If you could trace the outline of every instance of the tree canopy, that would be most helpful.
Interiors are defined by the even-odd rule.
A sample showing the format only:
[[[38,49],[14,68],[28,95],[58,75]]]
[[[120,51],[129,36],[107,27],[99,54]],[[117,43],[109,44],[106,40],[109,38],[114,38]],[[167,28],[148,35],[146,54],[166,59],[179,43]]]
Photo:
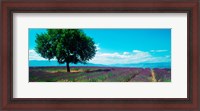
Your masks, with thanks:
[[[35,39],[36,45],[35,49],[38,54],[39,54],[44,58],[48,59],[49,60],[56,58],[58,62],[58,63],[62,64],[66,63],[67,67],[67,71],[70,72],[69,63],[75,63],[73,64],[82,63],[84,64],[95,56],[96,52],[96,48],[95,43],[92,38],[86,35],[82,30],[78,29],[49,29],[48,28],[47,33],[37,34],[36,37],[36,41]]]

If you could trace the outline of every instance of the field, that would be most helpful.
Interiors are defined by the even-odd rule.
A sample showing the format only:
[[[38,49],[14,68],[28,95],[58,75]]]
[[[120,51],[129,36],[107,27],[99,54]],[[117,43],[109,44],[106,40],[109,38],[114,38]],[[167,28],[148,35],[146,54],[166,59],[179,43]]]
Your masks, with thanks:
[[[148,68],[126,68],[106,67],[71,67],[71,72],[66,72],[66,67],[30,67],[29,70],[29,81],[32,82],[171,82],[171,69],[162,69],[156,68],[152,69]]]

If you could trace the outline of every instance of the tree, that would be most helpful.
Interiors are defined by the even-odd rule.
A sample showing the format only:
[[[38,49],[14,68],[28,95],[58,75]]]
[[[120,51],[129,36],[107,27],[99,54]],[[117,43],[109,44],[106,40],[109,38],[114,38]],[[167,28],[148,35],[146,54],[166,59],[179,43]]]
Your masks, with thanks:
[[[56,58],[59,64],[63,64],[66,63],[67,71],[68,72],[70,72],[70,68],[69,64],[71,63],[78,64],[76,63],[81,63],[86,64],[87,62],[88,61],[94,57],[96,52],[96,47],[94,42],[92,38],[88,37],[82,30],[76,29],[49,29],[48,28],[47,33],[38,34],[37,33],[35,43],[36,41],[36,45],[35,49],[38,54],[44,58],[48,59],[49,61],[52,59]]]

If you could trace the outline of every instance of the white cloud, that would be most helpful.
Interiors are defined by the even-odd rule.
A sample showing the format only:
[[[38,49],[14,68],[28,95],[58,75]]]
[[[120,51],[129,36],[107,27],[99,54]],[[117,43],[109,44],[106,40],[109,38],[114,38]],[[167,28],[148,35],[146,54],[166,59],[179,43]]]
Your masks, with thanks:
[[[49,60],[42,57],[37,53],[36,52],[36,51],[32,49],[30,50],[29,51],[29,60]],[[52,59],[50,60],[57,60],[54,58]]]
[[[169,55],[159,57],[155,57],[153,56],[148,52],[146,52],[138,50],[134,50],[131,52],[126,52],[120,53],[116,52],[112,53],[103,53],[98,51],[93,59],[89,61],[90,63],[101,64],[128,64],[135,63],[152,62],[170,62],[171,60],[171,56]],[[35,52],[35,50],[29,50],[29,60],[48,60],[46,59],[45,59]],[[54,58],[53,60],[55,60]]]
[[[29,60],[47,60],[43,58],[40,56],[40,55],[35,52],[35,50],[29,50]]]
[[[123,52],[123,55],[127,55],[131,53],[128,52]]]
[[[134,50],[132,52],[137,53],[144,52],[139,50]]]
[[[99,44],[95,44],[96,48],[97,51],[101,49],[99,46]]]
[[[168,50],[150,50],[150,52],[166,52]]]
[[[148,52],[146,52],[138,50],[133,50],[132,54],[131,52],[124,52],[121,54],[116,52],[114,53],[104,53],[100,52],[96,53],[95,57],[90,61],[89,62],[97,64],[125,64],[138,63],[147,62],[151,63],[156,62],[170,62],[171,60],[170,56],[155,57],[153,56]]]
[[[42,57],[37,53],[36,52],[36,51],[32,49],[33,50],[29,50],[29,60],[49,60]],[[56,59],[51,59],[54,60]]]

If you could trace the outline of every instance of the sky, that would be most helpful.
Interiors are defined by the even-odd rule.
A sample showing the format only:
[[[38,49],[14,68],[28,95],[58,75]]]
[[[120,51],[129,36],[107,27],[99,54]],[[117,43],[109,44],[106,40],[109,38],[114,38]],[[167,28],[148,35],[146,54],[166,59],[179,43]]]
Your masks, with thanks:
[[[89,29],[82,29],[86,35],[91,37],[94,41],[97,48],[97,51],[95,57],[89,61],[88,60],[89,63],[102,64],[124,64],[145,63],[152,63],[167,62],[171,62],[171,29],[108,29],[98,29],[93,28]],[[33,28],[29,29],[29,60],[45,60],[45,59],[41,57],[36,53],[34,49],[35,49],[36,43],[35,45],[36,34],[46,33],[47,29]]]

